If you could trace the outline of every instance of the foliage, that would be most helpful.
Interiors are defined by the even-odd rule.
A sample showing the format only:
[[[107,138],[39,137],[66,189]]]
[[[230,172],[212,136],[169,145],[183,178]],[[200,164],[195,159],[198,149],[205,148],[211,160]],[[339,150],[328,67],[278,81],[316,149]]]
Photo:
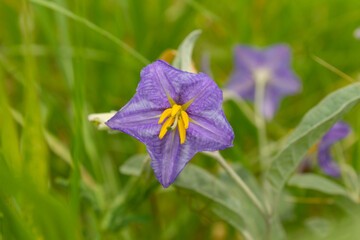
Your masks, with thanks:
[[[360,42],[352,36],[359,23],[359,1],[262,1],[211,1],[191,0],[181,1],[147,0],[143,1],[117,0],[98,1],[38,0],[0,0],[0,239],[352,239],[358,235],[360,187],[359,175],[360,167],[359,115],[360,87],[358,82]],[[225,99],[224,110],[235,133],[234,147],[221,151],[221,155],[197,154],[170,188],[164,190],[154,177],[145,148],[141,143],[125,134],[110,134],[106,131],[100,132],[86,120],[88,114],[96,112],[110,112],[126,104],[135,92],[141,69],[158,58],[166,49],[178,49],[172,65],[187,71],[194,66],[199,71],[207,72],[203,56],[210,56],[211,70],[219,87],[225,86],[232,68],[232,47],[238,43],[260,46],[267,46],[280,42],[287,43],[292,48],[294,69],[302,80],[303,89],[300,95],[285,98],[275,118],[266,124],[266,146],[259,146],[257,117],[250,105],[237,99]],[[309,156],[309,151],[336,121],[345,119],[353,128],[352,134],[334,147],[334,154],[341,167],[341,177],[336,179],[323,175],[316,165],[315,156]],[[311,159],[311,173],[302,174],[304,157]],[[267,154],[258,154],[264,149]]]

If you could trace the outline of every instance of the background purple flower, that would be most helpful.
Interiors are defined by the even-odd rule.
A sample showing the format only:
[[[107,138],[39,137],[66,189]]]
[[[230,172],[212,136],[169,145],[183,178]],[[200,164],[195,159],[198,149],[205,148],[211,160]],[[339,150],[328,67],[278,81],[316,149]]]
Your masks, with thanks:
[[[141,73],[141,80],[137,88],[136,93],[131,100],[106,123],[112,129],[122,131],[134,137],[146,145],[149,154],[152,160],[151,164],[158,181],[166,188],[173,182],[189,161],[197,152],[204,151],[215,151],[224,149],[232,146],[234,135],[233,131],[226,119],[222,109],[222,92],[213,80],[203,73],[196,74],[182,71],[175,68],[163,61],[159,60],[144,68]],[[161,114],[167,109],[171,108],[174,104],[181,105],[181,109],[187,113],[190,119],[190,123],[186,131],[186,137],[184,143],[180,143],[179,127],[170,130],[160,139],[159,134],[162,126],[158,122]]]
[[[331,154],[331,146],[335,144],[335,143],[349,135],[349,134],[351,130],[350,126],[346,123],[344,122],[338,122],[334,124],[334,125],[323,137],[320,141],[318,147],[318,162],[321,169],[328,175],[334,177],[339,177],[340,175],[340,171],[339,167],[335,161],[334,160]]]
[[[360,27],[358,27],[358,28],[354,30],[354,37],[358,40],[360,40]]]
[[[243,45],[235,47],[234,68],[227,86],[226,87],[228,90],[233,91],[245,100],[254,101],[255,99],[255,85],[256,81],[265,81],[264,101],[262,111],[264,118],[269,120],[273,118],[279,106],[281,100],[284,96],[296,94],[301,90],[301,84],[298,77],[291,68],[291,55],[290,48],[284,44],[278,44],[262,49],[255,48]]]

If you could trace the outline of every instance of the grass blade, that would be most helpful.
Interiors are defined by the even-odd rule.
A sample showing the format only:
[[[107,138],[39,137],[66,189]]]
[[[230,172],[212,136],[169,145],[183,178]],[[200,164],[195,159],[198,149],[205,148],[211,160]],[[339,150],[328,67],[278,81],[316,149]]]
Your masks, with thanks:
[[[43,128],[41,118],[40,106],[39,101],[35,87],[35,81],[36,71],[35,63],[30,51],[30,47],[32,34],[31,24],[33,21],[29,6],[25,0],[23,6],[21,27],[23,40],[26,47],[27,52],[25,56],[25,68],[26,72],[24,93],[25,99],[25,118],[22,136],[22,151],[25,163],[25,172],[37,185],[41,189],[45,191],[48,186],[48,172],[47,153],[47,149],[42,130]]]
[[[150,61],[143,56],[124,42],[112,34],[106,31],[88,20],[79,16],[68,10],[52,2],[41,0],[28,0],[33,3],[50,9],[54,11],[64,15],[80,23],[81,23],[94,31],[102,35],[112,41],[118,45],[124,50],[131,54],[134,57],[144,64],[146,65],[150,64]]]
[[[16,125],[13,118],[11,113],[11,109],[7,101],[5,91],[5,85],[3,79],[2,73],[0,70],[0,113],[1,119],[0,117],[1,140],[1,146],[3,150],[3,155],[6,162],[9,167],[16,176],[20,175],[22,171],[23,161],[20,152],[19,145],[20,147]]]

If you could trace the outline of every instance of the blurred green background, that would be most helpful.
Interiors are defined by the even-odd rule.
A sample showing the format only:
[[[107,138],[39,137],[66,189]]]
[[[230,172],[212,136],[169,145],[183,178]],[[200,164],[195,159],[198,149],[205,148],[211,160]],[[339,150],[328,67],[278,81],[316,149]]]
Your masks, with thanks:
[[[204,199],[190,192],[174,187],[164,190],[154,178],[151,170],[147,170],[148,176],[137,177],[120,174],[119,167],[133,155],[147,153],[144,145],[126,134],[110,134],[98,131],[86,120],[89,113],[118,110],[130,100],[140,79],[140,71],[145,65],[122,47],[120,41],[115,42],[88,27],[89,23],[80,19],[86,19],[99,27],[100,32],[108,31],[150,61],[155,61],[164,50],[177,48],[183,39],[196,28],[204,31],[195,45],[193,58],[198,71],[202,71],[201,60],[205,53],[209,55],[214,79],[220,87],[224,86],[232,69],[233,48],[235,44],[242,43],[258,46],[266,46],[279,42],[289,44],[293,51],[293,67],[304,83],[302,94],[285,98],[275,119],[267,125],[270,141],[277,141],[295,127],[305,113],[330,92],[349,83],[316,61],[315,55],[356,79],[360,70],[360,41],[354,38],[353,31],[360,26],[360,0],[285,1],[247,0],[237,1],[167,0],[53,0],[55,8],[49,9],[40,1],[0,0],[0,120],[1,124],[0,175],[0,239],[244,239],[236,230],[207,210],[209,203]],[[336,224],[336,219],[346,214],[331,201],[321,204],[310,202],[299,203],[296,197],[285,199],[283,222],[288,235],[293,239],[299,239],[320,229]],[[229,161],[245,166],[248,171],[257,173],[256,129],[232,101],[224,104],[226,114],[235,132],[235,147],[222,152]],[[347,143],[347,158],[356,170],[360,170],[360,143],[354,133]],[[217,162],[198,153],[191,162],[214,173],[218,172]],[[360,119],[358,106],[345,117],[356,132],[360,130]],[[289,188],[289,194],[303,198],[324,196],[316,192]],[[70,10],[80,22],[67,18],[58,6]],[[318,216],[326,216],[328,220],[324,224]]]

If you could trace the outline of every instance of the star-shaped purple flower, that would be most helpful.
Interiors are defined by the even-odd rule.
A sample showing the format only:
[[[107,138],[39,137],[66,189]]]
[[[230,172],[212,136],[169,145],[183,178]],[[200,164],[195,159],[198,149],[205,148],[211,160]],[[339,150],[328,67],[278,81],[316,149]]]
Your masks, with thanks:
[[[217,151],[233,146],[234,133],[226,118],[222,109],[222,92],[213,80],[203,73],[196,74],[182,71],[175,68],[163,61],[158,60],[142,69],[141,80],[132,99],[106,123],[112,129],[121,131],[134,137],[146,145],[149,154],[152,160],[151,165],[158,180],[164,188],[170,186],[193,156],[199,151]]]
[[[243,45],[240,45],[235,48],[235,61],[234,68],[227,86],[228,90],[233,91],[245,100],[254,101],[256,84],[260,82],[265,85],[262,107],[262,112],[265,119],[269,120],[273,118],[278,108],[280,101],[284,96],[296,94],[301,90],[301,84],[298,77],[291,68],[291,52],[289,47],[284,44],[278,44],[262,49],[255,48]]]
[[[331,154],[331,146],[340,140],[344,138],[350,134],[351,130],[350,126],[344,122],[337,122],[323,137],[320,141],[318,145],[318,161],[319,165],[323,172],[330,176],[335,177],[340,177],[340,171],[339,167],[334,160]]]

